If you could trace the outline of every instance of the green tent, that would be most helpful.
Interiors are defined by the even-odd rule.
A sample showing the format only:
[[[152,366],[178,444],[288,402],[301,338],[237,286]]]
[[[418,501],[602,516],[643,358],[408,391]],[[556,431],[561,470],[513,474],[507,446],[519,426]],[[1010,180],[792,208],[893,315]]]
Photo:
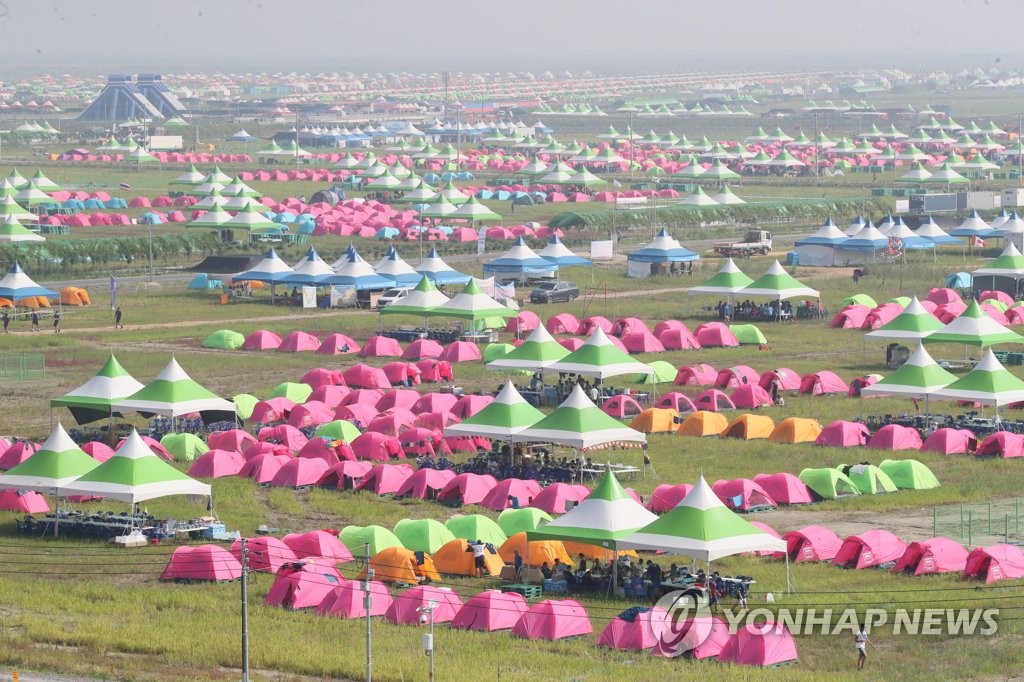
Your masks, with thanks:
[[[921,462],[913,459],[897,460],[886,459],[881,462],[880,469],[887,474],[898,489],[920,490],[937,488],[941,485],[931,470]]]
[[[581,386],[577,384],[570,395],[551,413],[531,426],[512,434],[511,441],[523,443],[549,443],[567,446],[581,451],[612,446],[638,446],[646,442],[646,435],[626,426],[597,407],[585,394]]]
[[[938,397],[976,402],[986,405],[993,405],[997,406],[1024,401],[1024,381],[1004,368],[995,356],[991,349],[987,349],[981,360],[963,377],[932,393],[933,397]]]
[[[984,348],[992,345],[1010,343],[1024,343],[1024,337],[1005,327],[992,318],[982,310],[976,300],[971,300],[966,310],[957,318],[924,338],[924,343],[954,343],[975,346]]]
[[[403,547],[402,543],[393,532],[379,525],[370,525],[366,526],[346,526],[339,534],[338,538],[349,550],[355,557],[365,557],[364,546],[369,543],[369,556],[373,557],[382,550],[392,547]]]
[[[912,302],[912,298],[907,296],[897,296],[890,299],[889,302],[898,304],[904,309],[908,307]]]
[[[729,328],[741,345],[763,345],[767,344],[767,340],[765,336],[758,327],[752,324],[729,325]]]
[[[283,382],[275,387],[269,394],[268,398],[284,397],[296,404],[302,404],[308,399],[314,389],[308,384],[296,382]]]
[[[509,537],[521,532],[528,532],[537,528],[543,524],[553,520],[552,516],[542,510],[530,507],[518,509],[506,509],[500,513],[497,522],[501,530]]]
[[[699,286],[690,288],[688,294],[734,294],[751,284],[754,281],[737,267],[732,258],[728,258],[716,274]]]
[[[407,549],[433,554],[445,544],[450,541],[456,539],[453,533],[442,523],[434,519],[405,519],[399,521],[394,528],[393,533]]]
[[[57,491],[58,496],[65,497],[73,495],[95,495],[134,504],[156,498],[177,495],[188,495],[211,496],[210,485],[196,481],[161,459],[146,446],[137,431],[133,430],[125,442],[110,459],[75,480],[60,487]]]
[[[485,354],[484,358],[488,363],[485,369],[499,371],[530,370],[535,371],[558,361],[566,357],[570,351],[555,340],[543,325],[538,325],[523,342],[520,346],[514,347],[501,357],[489,360]]]
[[[242,334],[231,330],[224,329],[213,332],[205,338],[201,345],[202,347],[229,350],[237,350],[243,345],[245,338]]]
[[[872,308],[878,307],[876,301],[869,295],[860,293],[852,295],[844,299],[841,303],[841,307],[845,307],[851,305],[863,305]]]
[[[169,417],[176,417],[195,412],[222,412],[235,413],[235,405],[229,401],[220,398],[189,377],[173,357],[161,373],[149,384],[127,398],[117,401],[113,408],[120,411],[133,411],[157,414]]]
[[[815,494],[824,499],[832,499],[860,494],[859,488],[850,478],[837,469],[831,468],[820,468],[816,469],[806,468],[800,472],[799,477]]]
[[[466,285],[462,292],[427,313],[428,316],[454,317],[458,319],[471,320],[474,324],[478,321],[487,318],[499,318],[504,319],[515,317],[517,313],[496,301],[482,292],[472,278]]]
[[[98,373],[82,385],[61,397],[50,401],[51,407],[67,407],[78,423],[82,424],[111,416],[113,404],[141,390],[144,386],[128,373],[120,364],[114,356],[110,355]]]
[[[27,490],[43,493],[56,494],[57,489],[87,473],[98,466],[99,462],[82,451],[67,434],[59,422],[40,449],[24,461],[0,476],[0,488]]]
[[[208,446],[197,436],[191,433],[168,433],[161,438],[160,443],[176,460],[194,461],[199,456],[203,454],[209,450]]]
[[[543,419],[544,415],[521,396],[509,379],[494,400],[472,416],[456,424],[445,426],[444,436],[480,436],[496,440],[506,440]]]
[[[236,413],[239,418],[245,420],[249,419],[259,399],[250,394],[243,393],[232,396],[232,401],[235,405]]]
[[[764,275],[740,291],[738,295],[747,296],[765,296],[780,300],[798,297],[809,297],[820,298],[819,292],[804,285],[785,271],[776,259]]]
[[[580,375],[604,380],[611,377],[625,375],[650,374],[654,371],[646,364],[634,358],[613,344],[600,327],[596,327],[581,347],[557,361],[546,366],[545,371]]]
[[[897,486],[885,472],[876,465],[856,465],[850,468],[848,477],[856,486],[861,495],[868,495],[896,492]],[[840,465],[837,469],[843,470],[846,465]]]
[[[484,348],[483,355],[484,362],[490,362],[504,357],[516,348],[513,344],[507,343],[490,343]]]
[[[496,547],[500,547],[509,538],[498,524],[490,518],[481,514],[453,516],[445,522],[445,526],[457,539],[474,540],[479,539]]]
[[[328,438],[338,441],[350,442],[360,435],[360,431],[352,422],[344,420],[335,420],[319,426],[315,429],[314,436]]]
[[[896,395],[914,398],[926,398],[938,390],[957,380],[955,376],[937,364],[921,344],[911,355],[903,365],[887,376],[871,385],[861,389],[861,396],[871,396]]]
[[[640,374],[635,377],[634,382],[641,384],[668,383],[674,381],[675,377],[678,373],[678,369],[672,364],[663,360],[656,360],[647,364],[653,370],[653,374]]]

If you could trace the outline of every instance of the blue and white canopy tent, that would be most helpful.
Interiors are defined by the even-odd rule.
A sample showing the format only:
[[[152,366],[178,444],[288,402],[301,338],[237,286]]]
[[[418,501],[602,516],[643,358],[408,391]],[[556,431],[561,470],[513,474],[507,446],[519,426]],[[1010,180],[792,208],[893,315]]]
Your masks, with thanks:
[[[261,261],[249,270],[232,277],[236,281],[256,281],[265,283],[270,285],[272,303],[275,296],[274,285],[285,282],[295,271],[277,255],[275,249],[270,249]]]
[[[414,270],[400,255],[392,244],[385,257],[374,266],[375,273],[394,280],[397,287],[414,287],[420,282],[422,275]]]
[[[690,262],[699,260],[699,254],[683,247],[675,238],[671,237],[666,228],[662,228],[656,238],[640,250],[627,254],[627,275],[631,277],[647,277],[651,275],[652,265],[668,263]]]
[[[436,247],[432,247],[427,257],[422,259],[415,269],[416,272],[427,277],[437,286],[441,286],[457,284],[464,284],[470,281],[470,275],[459,272],[450,267],[438,254]]]
[[[580,266],[593,267],[593,261],[577,255],[567,248],[556,234],[552,236],[547,246],[539,252],[539,256],[555,264],[559,267]]]
[[[848,241],[849,237],[840,230],[834,223],[830,217],[816,232],[795,242],[795,249],[798,255],[800,264],[810,266],[833,266],[836,262],[836,247]]]
[[[37,284],[23,270],[20,263],[16,261],[0,281],[0,297],[8,299],[16,304],[19,300],[40,296],[50,299],[59,299],[58,293]]]
[[[485,277],[490,276],[495,276],[500,279],[508,279],[514,276],[516,279],[525,280],[529,276],[536,276],[543,277],[554,276],[559,266],[555,263],[540,256],[530,248],[520,235],[510,249],[497,258],[490,261],[485,262],[483,268]]]

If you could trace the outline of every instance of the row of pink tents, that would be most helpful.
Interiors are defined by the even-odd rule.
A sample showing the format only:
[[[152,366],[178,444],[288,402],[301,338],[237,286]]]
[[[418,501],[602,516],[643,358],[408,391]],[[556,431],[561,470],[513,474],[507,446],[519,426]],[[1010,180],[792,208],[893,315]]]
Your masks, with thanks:
[[[479,345],[465,341],[456,341],[444,346],[432,339],[416,339],[403,350],[397,340],[384,336],[374,336],[363,346],[344,333],[332,333],[322,340],[312,333],[301,331],[292,331],[283,338],[271,331],[258,330],[245,337],[241,350],[273,350],[279,352],[311,352],[322,355],[335,355],[356,354],[362,357],[399,357],[406,360],[434,359],[447,363],[483,360]]]
[[[733,388],[750,384],[769,390],[773,383],[778,383],[780,390],[795,391],[801,395],[812,395],[853,394],[852,383],[848,384],[832,371],[822,370],[801,376],[792,369],[780,368],[759,372],[746,365],[739,365],[718,370],[707,364],[702,363],[680,367],[674,381],[675,385],[699,387],[708,386],[719,389]],[[872,377],[861,377],[859,389],[874,382]]]
[[[830,326],[834,328],[875,330],[891,321],[904,310],[900,303],[890,302],[871,308],[865,305],[855,304],[846,306],[832,318]],[[1003,292],[987,291],[982,294],[980,307],[992,319],[1005,326],[1024,325],[1024,308],[1009,308],[1005,312],[986,302],[992,300],[1009,301],[1008,305],[1013,303],[1013,299]],[[967,306],[960,300],[951,300],[947,303],[937,304],[928,299],[920,303],[931,314],[942,323],[947,324],[957,318],[966,310]],[[946,288],[939,291],[951,291]]]

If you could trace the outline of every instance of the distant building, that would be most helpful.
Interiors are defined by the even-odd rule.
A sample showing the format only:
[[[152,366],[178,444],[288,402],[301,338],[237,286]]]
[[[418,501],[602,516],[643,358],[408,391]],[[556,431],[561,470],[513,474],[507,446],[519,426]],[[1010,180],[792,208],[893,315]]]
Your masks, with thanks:
[[[85,108],[77,119],[83,121],[122,121],[130,119],[150,119],[159,120],[187,113],[187,109],[162,82],[159,74],[139,74],[135,83],[130,74],[117,74],[108,76],[108,81],[96,99]]]

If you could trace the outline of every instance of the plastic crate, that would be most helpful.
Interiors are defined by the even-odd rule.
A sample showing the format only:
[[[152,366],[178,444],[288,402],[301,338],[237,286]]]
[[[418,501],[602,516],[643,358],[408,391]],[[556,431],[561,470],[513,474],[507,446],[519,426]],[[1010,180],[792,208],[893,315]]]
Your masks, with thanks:
[[[566,594],[568,591],[568,583],[564,580],[545,579],[543,585],[543,592],[553,594]]]
[[[512,584],[501,587],[502,592],[512,592],[520,594],[528,601],[541,598],[543,590],[542,585]]]

